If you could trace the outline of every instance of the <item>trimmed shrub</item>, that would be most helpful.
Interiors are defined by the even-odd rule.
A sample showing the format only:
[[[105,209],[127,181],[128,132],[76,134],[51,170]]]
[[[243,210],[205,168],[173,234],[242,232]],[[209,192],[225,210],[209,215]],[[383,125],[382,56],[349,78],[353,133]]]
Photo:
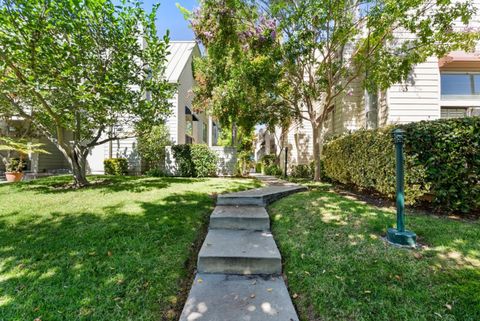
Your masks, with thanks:
[[[171,145],[170,136],[167,128],[165,124],[161,124],[152,127],[147,130],[139,131],[137,141],[138,143],[137,148],[143,164],[146,171],[153,170],[161,171],[164,166],[165,158],[165,146]]]
[[[244,176],[249,174],[254,165],[252,152],[248,150],[240,151],[237,155],[237,162],[235,165],[235,174],[238,176]]]
[[[218,156],[205,145],[193,145],[185,144],[183,145],[176,145],[172,146],[173,155],[177,163],[179,175],[186,177],[200,177],[215,176],[217,170]]]
[[[270,165],[264,166],[264,174],[267,175],[278,176],[282,176],[283,174],[283,172],[281,168],[276,164],[272,164]]]
[[[128,160],[124,158],[111,158],[109,159],[105,159],[104,162],[104,170],[106,175],[113,175],[117,176],[126,175],[128,172]]]
[[[262,173],[262,164],[261,162],[257,162],[255,165],[255,172],[258,173]]]
[[[268,167],[270,167],[276,164],[277,159],[275,155],[263,155],[260,161],[261,163],[261,172],[264,174],[269,175],[273,175],[266,172]],[[270,168],[269,171],[270,171],[274,168]]]
[[[312,161],[310,164],[306,164],[296,165],[291,166],[290,176],[294,178],[308,178],[313,179],[314,175],[314,164]]]
[[[430,196],[434,205],[439,209],[467,212],[480,208],[480,117],[472,117],[468,118],[419,122],[394,127],[405,129],[405,191],[407,204],[413,204],[426,196]],[[362,130],[333,140],[324,147],[322,158],[324,162],[324,173],[332,180],[366,189],[378,191],[382,194],[393,198],[395,194],[395,154],[392,133],[394,126],[376,130]]]
[[[192,160],[194,167],[194,173],[196,177],[201,177],[216,176],[217,169],[218,157],[215,152],[210,150],[207,145],[192,145],[191,150]]]

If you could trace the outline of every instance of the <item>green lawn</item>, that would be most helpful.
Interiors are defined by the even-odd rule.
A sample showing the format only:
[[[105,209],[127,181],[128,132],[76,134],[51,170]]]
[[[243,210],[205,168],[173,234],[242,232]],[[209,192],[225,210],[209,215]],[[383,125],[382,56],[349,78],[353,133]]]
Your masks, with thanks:
[[[418,234],[424,248],[420,250],[409,250],[396,248],[386,245],[382,239],[388,226],[394,226],[395,214],[392,209],[382,209],[370,206],[350,196],[344,197],[332,192],[328,185],[319,185],[313,190],[284,198],[271,206],[272,228],[284,260],[284,272],[288,280],[289,289],[302,320],[342,321],[381,320],[390,321],[439,320],[480,321],[480,222],[472,222],[408,213],[407,226]]]
[[[79,190],[72,190],[61,188],[70,180],[66,176],[13,185],[7,184],[0,185],[0,320],[4,321],[40,319],[44,321],[65,320],[160,320],[180,307],[179,295],[189,274],[187,261],[195,258],[194,245],[203,235],[214,201],[211,194],[254,187],[259,184],[253,180],[235,179],[136,178],[90,177],[91,180],[107,180],[104,184]]]

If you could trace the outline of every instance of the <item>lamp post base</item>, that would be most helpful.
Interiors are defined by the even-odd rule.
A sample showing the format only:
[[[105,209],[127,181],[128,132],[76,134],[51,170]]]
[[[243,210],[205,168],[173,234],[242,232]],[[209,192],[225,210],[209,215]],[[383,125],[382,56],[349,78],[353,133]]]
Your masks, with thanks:
[[[391,243],[395,245],[414,247],[416,246],[416,239],[417,237],[415,233],[411,231],[406,230],[403,232],[401,232],[394,228],[389,228],[387,231],[387,240]]]

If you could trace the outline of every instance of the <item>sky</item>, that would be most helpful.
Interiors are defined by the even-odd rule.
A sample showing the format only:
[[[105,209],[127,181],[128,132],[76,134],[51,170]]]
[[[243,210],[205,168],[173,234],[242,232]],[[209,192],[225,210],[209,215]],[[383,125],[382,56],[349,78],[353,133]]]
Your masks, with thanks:
[[[170,39],[178,41],[181,40],[193,40],[194,36],[192,30],[188,27],[188,23],[176,6],[176,2],[182,6],[190,10],[198,6],[197,0],[143,0],[145,9],[149,12],[153,4],[160,2],[160,6],[157,17],[157,26],[159,35],[163,36],[168,28],[170,31]]]

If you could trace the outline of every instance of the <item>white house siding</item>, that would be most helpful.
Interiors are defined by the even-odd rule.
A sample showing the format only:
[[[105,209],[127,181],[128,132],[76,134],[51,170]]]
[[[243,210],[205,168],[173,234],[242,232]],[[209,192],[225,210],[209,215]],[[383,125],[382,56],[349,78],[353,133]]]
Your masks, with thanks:
[[[56,146],[52,143],[46,138],[43,137],[39,139],[39,143],[45,144],[41,147],[50,154],[43,154],[39,155],[37,164],[35,166],[39,173],[65,169],[71,169],[65,157]]]
[[[386,94],[387,98],[388,111],[387,122],[389,124],[406,123],[424,120],[434,120],[440,118],[440,73],[438,65],[438,59],[431,57],[426,62],[415,66],[408,80],[405,84],[397,84],[388,89]]]
[[[167,126],[172,143],[177,144],[178,142],[178,118],[179,120],[178,108],[179,104],[178,103],[178,96],[177,92],[174,96],[174,98],[169,100],[169,102],[172,106],[170,115],[169,116],[166,121],[166,126]]]
[[[364,91],[362,87],[362,79],[358,79],[353,81],[344,93],[339,96],[335,101],[335,107],[333,111],[330,115],[330,119],[326,122],[327,128],[327,134],[340,134],[361,128],[365,126],[365,106]]]
[[[309,121],[303,119],[294,123],[289,129],[287,136],[287,142],[286,147],[288,147],[288,164],[308,164],[311,160],[311,155],[313,155],[313,134],[312,127]],[[283,165],[283,159],[284,155],[281,155]]]

